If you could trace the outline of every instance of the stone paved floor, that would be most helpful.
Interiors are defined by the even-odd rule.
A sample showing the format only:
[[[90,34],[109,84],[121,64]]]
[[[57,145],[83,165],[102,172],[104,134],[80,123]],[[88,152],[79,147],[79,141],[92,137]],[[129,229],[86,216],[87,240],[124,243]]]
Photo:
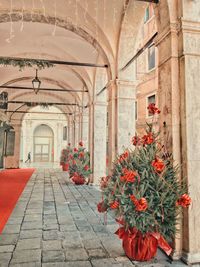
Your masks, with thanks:
[[[58,170],[39,170],[32,175],[3,232],[0,236],[0,266],[4,267],[8,266],[23,267],[95,267],[109,267],[113,266],[120,267],[135,267],[139,266],[152,267],[181,267],[186,265],[177,262],[177,263],[170,264],[160,251],[158,255],[151,263],[142,263],[132,262],[125,256],[121,246],[121,241],[113,234],[118,227],[110,215],[107,218],[107,227],[103,223],[104,221],[103,216],[98,213],[96,209],[96,204],[100,199],[100,192],[93,186],[75,186],[70,183],[66,174]]]

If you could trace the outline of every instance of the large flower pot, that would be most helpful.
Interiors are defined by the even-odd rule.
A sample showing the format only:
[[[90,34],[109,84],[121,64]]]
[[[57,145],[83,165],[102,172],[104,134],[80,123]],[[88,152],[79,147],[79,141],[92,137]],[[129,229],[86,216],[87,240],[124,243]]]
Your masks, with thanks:
[[[168,256],[171,252],[172,250],[171,248],[163,237],[158,233],[149,233],[143,234],[135,228],[129,229],[127,231],[122,227],[117,230],[116,234],[122,239],[122,242],[123,248],[126,254],[130,259],[138,261],[148,261],[152,259],[156,254],[158,246],[165,251]]]
[[[123,248],[126,254],[130,259],[138,261],[148,261],[152,259],[156,254],[158,245],[158,242],[156,238],[149,234],[142,235],[140,232],[135,233],[137,234],[131,234],[126,236],[123,240]]]
[[[65,163],[67,164],[64,164],[62,165],[63,171],[68,171],[69,169],[69,164]]]
[[[85,179],[79,175],[76,175],[76,174],[72,177],[72,181],[77,185],[83,185],[85,183]]]

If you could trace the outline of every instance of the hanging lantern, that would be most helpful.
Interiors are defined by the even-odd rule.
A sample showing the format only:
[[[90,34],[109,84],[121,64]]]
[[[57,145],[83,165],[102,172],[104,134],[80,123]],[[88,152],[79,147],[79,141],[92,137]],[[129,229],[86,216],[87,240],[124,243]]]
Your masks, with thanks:
[[[38,78],[37,74],[38,70],[36,68],[36,75],[34,79],[32,81],[33,88],[36,95],[38,93],[40,88],[41,82]]]

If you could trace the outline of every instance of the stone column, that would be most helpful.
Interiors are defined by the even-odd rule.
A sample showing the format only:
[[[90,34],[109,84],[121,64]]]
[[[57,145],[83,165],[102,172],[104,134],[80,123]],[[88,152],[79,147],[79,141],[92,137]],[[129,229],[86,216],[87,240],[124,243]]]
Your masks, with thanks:
[[[168,5],[167,1],[162,1],[157,7],[156,14],[157,12],[157,17],[158,35],[155,43],[158,49],[158,106],[161,111],[159,118],[159,126],[161,134],[161,138],[168,151],[173,153],[174,166],[178,165],[181,166],[181,138],[180,127],[181,123],[180,116],[180,102],[181,100],[180,95],[179,72],[179,56],[182,50],[181,45],[182,41],[178,31],[179,27],[178,15],[180,6],[177,5],[175,0]],[[182,252],[182,224],[181,218],[177,227],[179,230],[175,238],[173,259],[180,259]],[[181,172],[178,178],[181,179]],[[164,124],[167,127],[164,129]]]
[[[71,114],[68,118],[68,143],[72,143],[70,144],[73,145],[73,118]]]
[[[117,138],[116,140],[117,134],[116,130],[117,126],[116,116],[117,112],[117,88],[116,81],[110,81],[107,86],[108,94],[108,156],[108,164],[109,174],[112,168],[112,164],[115,158],[117,149]]]
[[[14,154],[13,156],[9,156],[5,157],[5,168],[17,168],[19,167],[20,153],[20,148],[21,132],[21,125],[13,125],[15,132],[15,143]]]
[[[112,168],[112,164],[115,159],[116,155],[123,152],[124,148],[131,147],[131,139],[135,132],[135,83],[130,81],[120,80],[116,80],[109,83],[108,88],[108,129],[109,147],[108,154],[109,163],[108,161],[110,171]]]
[[[82,140],[84,144],[84,146],[88,151],[89,147],[89,112],[88,108],[84,110],[82,114]]]
[[[182,154],[184,170],[184,176],[187,177],[190,195],[192,199],[192,204],[185,213],[184,222],[183,251],[184,249],[183,259],[189,264],[196,266],[200,266],[200,211],[199,207],[200,199],[200,133],[200,92],[199,90],[200,80],[200,21],[199,17],[200,7],[196,1],[190,2],[183,1],[183,18],[181,22],[182,26],[183,50],[184,52],[181,56],[180,66],[181,66],[180,74],[181,84],[181,115],[182,125]]]
[[[124,150],[124,148],[127,148],[131,146],[131,140],[132,138],[135,134],[135,85],[134,83],[129,81],[117,80],[117,153],[121,154]]]
[[[79,142],[79,135],[80,131],[79,133],[80,124],[79,119],[79,115],[76,115],[75,117],[74,128],[74,132],[75,130],[74,134],[75,140],[74,139],[75,143],[75,147],[77,147]]]
[[[101,101],[94,103],[92,108],[93,112],[93,117],[94,121],[93,122],[92,147],[93,155],[91,159],[93,164],[92,163],[93,171],[93,182],[98,185],[100,177],[102,177],[106,175],[106,128],[107,108],[107,104],[104,102],[99,102]]]
[[[91,165],[93,173],[91,177],[91,182],[94,182],[95,184],[99,184],[99,178],[106,175],[106,148],[107,126],[106,122],[107,118],[107,90],[101,90],[104,88],[107,81],[107,73],[105,69],[97,69],[95,75],[95,79],[93,91],[93,95],[91,97],[91,101],[89,107],[89,120],[90,118],[89,127],[89,140],[90,144],[89,146],[91,158]]]

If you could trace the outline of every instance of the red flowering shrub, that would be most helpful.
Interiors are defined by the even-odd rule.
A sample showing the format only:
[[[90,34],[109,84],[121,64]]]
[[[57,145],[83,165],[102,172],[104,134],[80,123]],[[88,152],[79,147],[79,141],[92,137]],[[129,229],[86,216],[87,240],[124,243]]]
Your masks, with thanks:
[[[69,162],[70,156],[72,152],[71,144],[69,142],[67,148],[63,149],[61,153],[60,161],[60,165],[68,164]]]
[[[100,186],[102,191],[103,199],[101,203],[105,211],[114,210],[117,221],[123,222],[123,226],[126,231],[136,229],[139,233],[143,235],[151,233],[163,237],[170,242],[175,236],[177,217],[178,213],[182,211],[181,207],[187,208],[191,203],[191,199],[186,193],[186,182],[178,180],[178,168],[174,166],[173,158],[171,154],[166,152],[159,137],[159,133],[154,132],[153,123],[153,118],[151,123],[147,124],[148,127],[145,135],[141,137],[135,135],[132,140],[132,144],[136,147],[133,151],[126,149],[124,153],[118,156],[114,164],[112,175],[108,178],[102,178]],[[153,104],[148,107],[152,115],[159,114],[159,109]]]
[[[88,151],[83,147],[83,143],[81,140],[79,143],[79,148],[74,148],[74,149],[69,158],[70,158],[69,165],[69,171],[70,177],[74,177],[73,178],[72,180],[76,183],[75,181],[78,181],[77,184],[82,184],[82,179],[81,181],[80,177],[85,180],[92,173],[90,167],[90,155]]]

